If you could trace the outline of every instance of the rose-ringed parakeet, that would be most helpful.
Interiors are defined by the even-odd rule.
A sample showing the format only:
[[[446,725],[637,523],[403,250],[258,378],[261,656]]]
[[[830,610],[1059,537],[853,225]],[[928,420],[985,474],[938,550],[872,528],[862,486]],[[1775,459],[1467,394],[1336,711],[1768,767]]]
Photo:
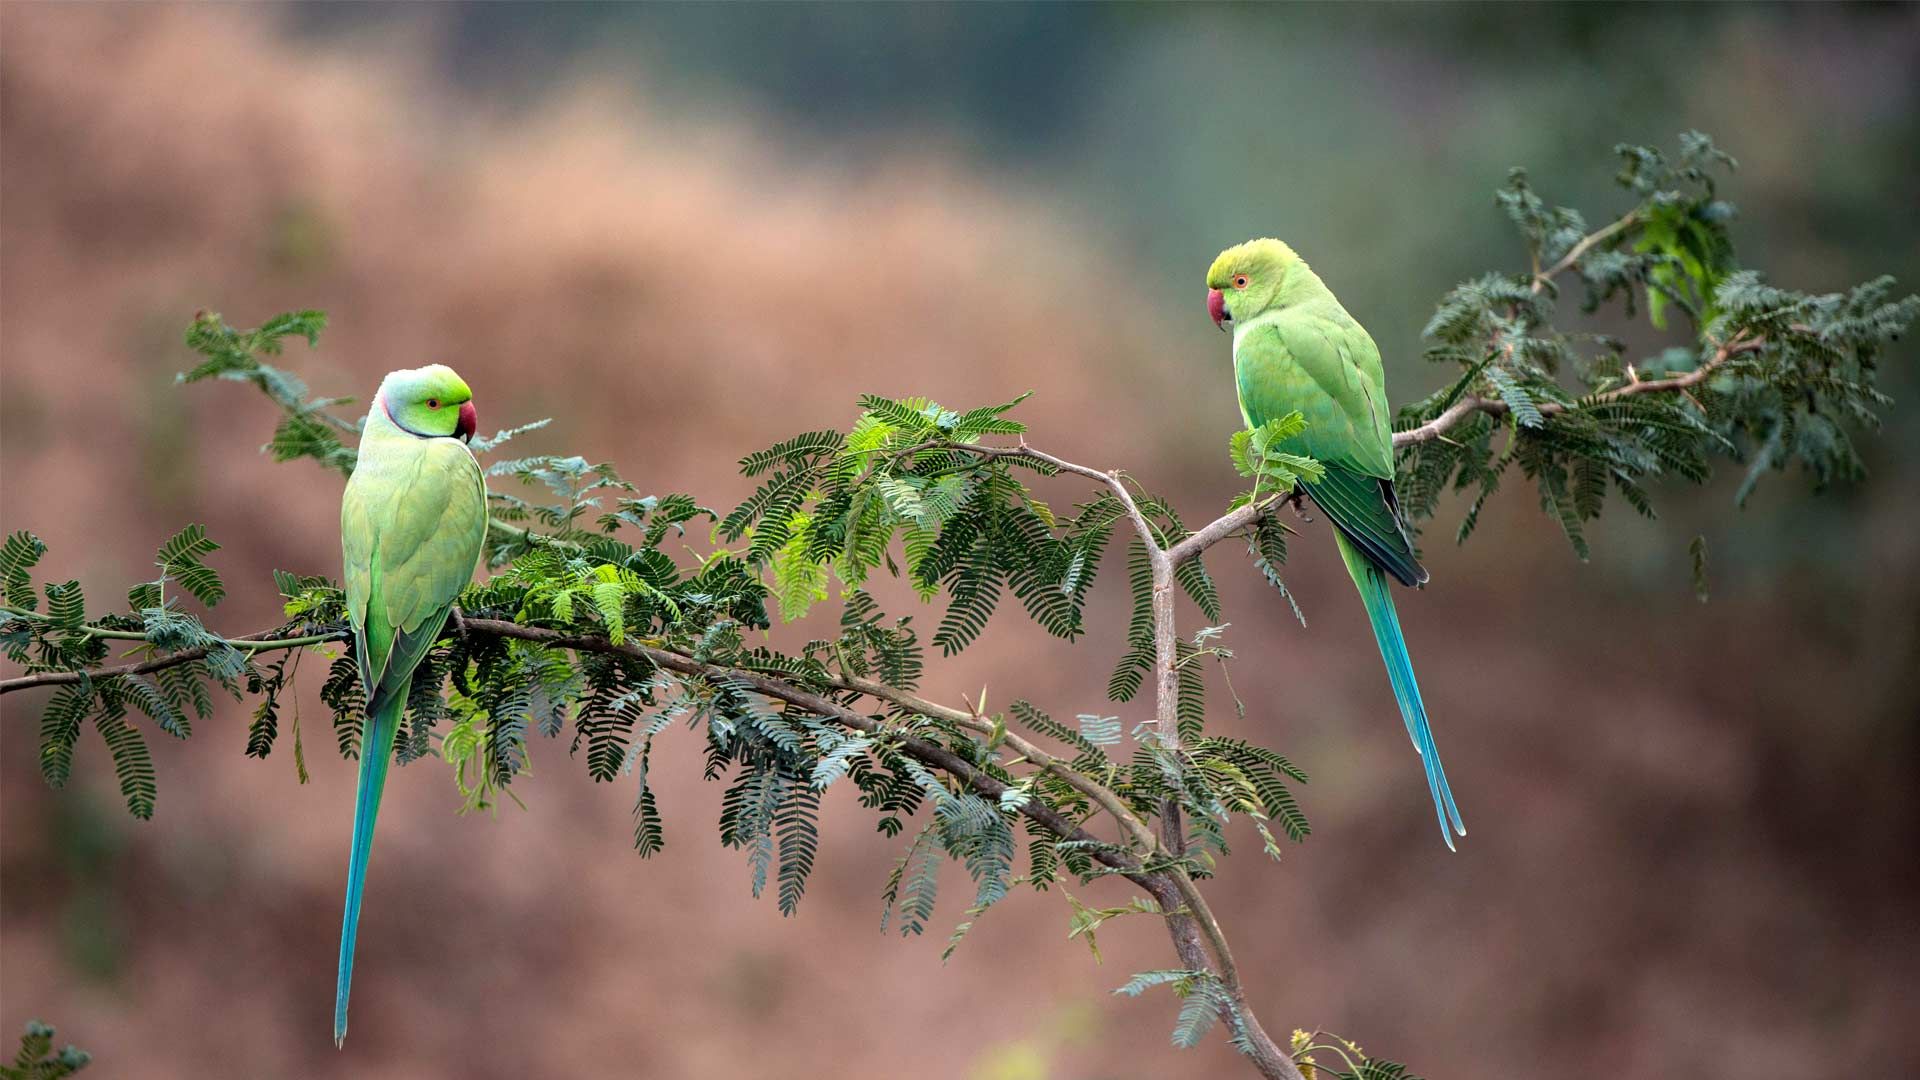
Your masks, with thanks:
[[[387,374],[372,403],[341,509],[345,595],[365,697],[365,719],[360,746],[356,803],[338,966],[334,1035],[337,1047],[344,1041],[356,936],[365,874],[379,805],[414,673],[441,632],[459,593],[470,581],[481,556],[487,521],[486,491],[480,467],[464,442],[476,431],[476,412],[469,386],[448,366],[435,365]]]
[[[1450,850],[1454,846],[1450,831],[1466,834],[1447,782],[1391,598],[1388,576],[1409,587],[1428,581],[1428,572],[1417,563],[1397,506],[1390,411],[1378,349],[1369,335],[1294,250],[1276,239],[1256,239],[1222,251],[1207,271],[1209,313],[1217,325],[1232,324],[1234,369],[1240,406],[1247,426],[1256,428],[1298,410],[1306,421],[1305,429],[1269,449],[1312,456],[1326,467],[1323,479],[1302,484],[1306,495],[1331,519],[1341,556],[1361,595],[1409,735],[1421,757],[1443,836]]]

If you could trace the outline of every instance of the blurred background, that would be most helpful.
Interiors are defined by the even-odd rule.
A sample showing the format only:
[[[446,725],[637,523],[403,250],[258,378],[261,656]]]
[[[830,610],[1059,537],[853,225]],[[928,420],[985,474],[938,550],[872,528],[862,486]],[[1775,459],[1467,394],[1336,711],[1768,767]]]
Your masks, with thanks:
[[[1449,375],[1420,361],[1419,327],[1453,282],[1526,259],[1489,196],[1514,163],[1598,224],[1620,210],[1609,147],[1705,129],[1738,157],[1739,256],[1789,288],[1835,290],[1884,271],[1920,283],[1920,6],[1385,7],[11,6],[0,17],[0,526],[35,530],[51,543],[45,578],[82,577],[98,604],[150,572],[151,551],[185,521],[207,522],[233,593],[211,622],[238,633],[276,620],[269,569],[337,574],[337,476],[260,456],[273,417],[245,386],[172,387],[197,308],[246,326],[296,306],[330,312],[321,350],[287,356],[318,392],[367,396],[388,368],[451,361],[476,388],[484,429],[555,416],[515,448],[613,461],[641,487],[727,505],[746,491],[733,460],[788,433],[849,423],[858,393],[925,394],[961,407],[1037,390],[1021,413],[1051,451],[1133,473],[1203,519],[1237,490],[1224,445],[1237,420],[1224,340],[1205,320],[1201,274],[1217,249],[1256,234],[1289,238],[1380,340],[1396,400],[1425,395]],[[1471,834],[1457,856],[1444,851],[1353,592],[1317,525],[1287,568],[1310,629],[1228,548],[1216,555],[1248,718],[1218,710],[1216,728],[1277,745],[1307,769],[1312,838],[1274,866],[1247,836],[1212,893],[1269,1028],[1326,1026],[1431,1076],[1910,1075],[1918,1070],[1920,714],[1919,430],[1912,348],[1890,363],[1891,424],[1861,439],[1871,479],[1814,497],[1802,477],[1775,477],[1738,513],[1731,466],[1706,489],[1663,487],[1661,523],[1608,516],[1583,567],[1518,479],[1461,549],[1449,505],[1425,538],[1433,585],[1400,605]],[[51,792],[37,776],[37,694],[0,701],[0,1033],[42,1016],[95,1054],[100,1077],[920,1076],[1046,1080],[1242,1074],[1224,1039],[1187,1053],[1167,1046],[1172,1000],[1109,996],[1131,971],[1173,963],[1151,919],[1108,924],[1099,965],[1067,933],[1063,897],[1016,893],[942,966],[943,937],[881,934],[879,889],[898,851],[838,789],[816,876],[796,919],[749,897],[745,860],[714,839],[720,787],[699,781],[697,740],[665,736],[654,761],[669,846],[651,862],[630,853],[630,782],[594,786],[560,743],[536,743],[523,811],[464,817],[444,766],[431,759],[394,773],[369,886],[351,1040],[336,1053],[327,1034],[353,772],[332,753],[315,668],[301,684],[311,784],[298,786],[286,743],[265,763],[242,757],[247,707],[230,704],[188,744],[155,738],[161,798],[151,823],[124,814],[102,746],[87,736],[69,789]],[[1108,580],[1081,646],[1049,641],[1015,615],[927,681],[934,698],[1026,696],[1057,714],[1104,710],[1104,678],[1124,639],[1124,589]],[[1684,546],[1699,531],[1711,546],[1712,602],[1691,597]],[[1111,881],[1074,893],[1115,905],[1129,894]],[[934,924],[962,918],[954,887]]]

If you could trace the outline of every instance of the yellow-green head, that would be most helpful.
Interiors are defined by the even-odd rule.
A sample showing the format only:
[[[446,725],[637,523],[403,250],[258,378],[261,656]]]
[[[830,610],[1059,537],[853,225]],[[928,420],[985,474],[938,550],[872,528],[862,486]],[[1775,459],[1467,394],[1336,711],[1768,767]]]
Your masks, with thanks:
[[[416,436],[472,438],[477,429],[477,413],[470,388],[452,369],[444,365],[436,364],[418,368],[393,371],[384,378],[375,400],[397,426]]]
[[[1286,302],[1292,278],[1312,276],[1294,274],[1295,267],[1305,271],[1305,263],[1287,244],[1273,238],[1259,238],[1228,248],[1217,256],[1207,271],[1208,310],[1216,325],[1224,328],[1227,321],[1249,319]]]

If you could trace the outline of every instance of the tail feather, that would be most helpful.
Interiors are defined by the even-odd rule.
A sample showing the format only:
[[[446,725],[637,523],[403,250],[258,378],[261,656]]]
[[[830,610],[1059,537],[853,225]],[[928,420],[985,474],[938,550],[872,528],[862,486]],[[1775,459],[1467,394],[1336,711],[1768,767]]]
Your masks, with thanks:
[[[409,687],[404,684],[390,692],[376,693],[368,705],[366,727],[361,741],[356,802],[338,965],[336,997],[333,1028],[336,1047],[343,1045],[347,1027],[348,1005],[363,887],[377,815]]]
[[[1410,739],[1421,757],[1444,841],[1454,851],[1453,833],[1467,835],[1445,775],[1397,617],[1385,573],[1339,531],[1335,531],[1342,557],[1361,595]]]

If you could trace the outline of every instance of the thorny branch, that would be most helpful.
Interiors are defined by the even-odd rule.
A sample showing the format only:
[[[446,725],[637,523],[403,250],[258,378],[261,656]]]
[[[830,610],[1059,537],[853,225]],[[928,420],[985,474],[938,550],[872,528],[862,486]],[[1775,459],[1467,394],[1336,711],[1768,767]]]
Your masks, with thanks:
[[[1636,211],[1627,213],[1612,223],[1584,237],[1570,248],[1562,258],[1549,268],[1534,274],[1530,286],[1532,292],[1537,295],[1546,289],[1554,278],[1575,266],[1581,257],[1594,247],[1622,231],[1641,222],[1640,214]]]

